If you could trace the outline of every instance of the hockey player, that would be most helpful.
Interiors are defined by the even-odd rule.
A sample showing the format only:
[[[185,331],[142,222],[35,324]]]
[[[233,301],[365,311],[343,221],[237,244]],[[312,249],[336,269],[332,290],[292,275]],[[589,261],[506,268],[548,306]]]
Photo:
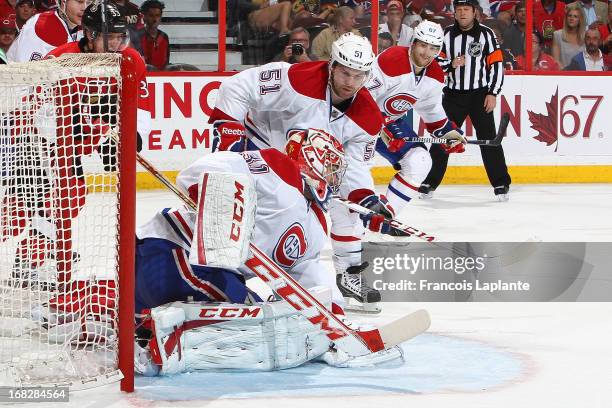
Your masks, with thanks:
[[[239,151],[272,147],[283,152],[291,131],[312,127],[327,130],[341,141],[346,153],[348,166],[345,180],[340,190],[340,195],[384,215],[364,220],[368,228],[379,231],[385,227],[383,216],[391,217],[394,211],[384,198],[375,194],[369,164],[374,154],[375,143],[383,122],[379,109],[369,93],[363,86],[367,82],[375,56],[367,39],[348,32],[333,43],[331,61],[310,62],[291,65],[283,62],[272,63],[246,70],[224,81],[220,88],[215,108],[210,118],[215,127],[216,139],[214,149]],[[334,252],[333,260],[338,276],[338,283],[345,296],[356,298],[359,302],[368,301],[377,302],[380,297],[367,299],[373,293],[361,280],[358,272],[362,264],[360,240],[365,231],[357,214],[352,214],[342,205],[332,201],[330,205],[330,215],[332,220],[331,235]]]
[[[69,133],[78,152],[82,155],[90,155],[96,152],[100,155],[106,171],[116,171],[116,143],[109,135],[117,125],[116,121],[116,112],[107,110],[117,102],[109,100],[102,85],[96,80],[95,83],[82,83],[69,85],[78,88],[61,98],[70,99],[62,102],[62,117],[71,118],[72,129]],[[137,149],[141,149],[141,135],[148,135],[151,124],[151,116],[148,104],[146,80],[146,69],[141,56],[133,49],[128,47],[127,24],[114,4],[110,3],[106,5],[107,42],[108,51],[121,53],[124,58],[129,58],[136,62],[136,74],[140,81],[137,120]],[[32,226],[28,232],[28,236],[21,241],[16,253],[17,285],[25,270],[34,277],[37,270],[46,260],[48,249],[57,237],[57,226],[47,214],[45,209],[42,205],[30,214],[32,218]],[[57,48],[48,54],[47,58],[58,57],[66,53],[105,53],[105,42],[103,36],[102,8],[99,3],[94,3],[87,7],[82,17],[85,35],[80,41],[71,42]],[[73,162],[60,167],[60,171],[66,171],[62,178],[66,181],[71,192],[70,202],[58,217],[69,225],[71,220],[77,217],[80,210],[85,204],[87,188],[81,162],[81,156],[77,155],[73,158],[67,159]],[[13,236],[19,235],[25,226],[25,221],[3,232],[3,240],[9,234]],[[70,268],[68,259],[61,268],[67,272]],[[78,254],[74,253],[71,255],[72,261],[78,260]],[[13,207],[21,211],[17,202]],[[12,217],[22,221],[24,217]]]
[[[246,302],[248,294],[242,286],[245,278],[254,276],[246,269],[238,267],[239,272],[207,267],[211,255],[202,255],[226,244],[199,235],[203,229],[205,234],[211,233],[213,223],[222,231],[224,222],[242,218],[254,220],[253,242],[280,266],[291,272],[305,288],[322,285],[333,289],[333,312],[341,314],[343,300],[324,266],[319,261],[319,254],[325,244],[327,227],[324,211],[332,193],[337,191],[346,169],[345,155],[342,146],[334,137],[321,130],[293,131],[288,143],[290,154],[286,155],[274,149],[244,152],[219,152],[204,156],[179,173],[177,183],[198,205],[198,214],[189,208],[164,209],[137,230],[136,307],[137,311],[193,296],[194,300]],[[207,175],[222,172],[228,179],[224,184],[231,194],[222,194]],[[239,243],[249,244],[249,226],[230,226],[228,230],[243,231]],[[201,210],[206,194],[217,195],[214,208]],[[248,202],[248,188],[252,185],[256,195],[256,202]],[[195,280],[202,282],[209,280],[218,289],[207,289]],[[238,206],[233,202],[236,196],[242,197]],[[244,187],[234,187],[234,179]],[[242,179],[236,179],[235,175],[247,175]]]
[[[82,36],[81,23],[84,12],[88,4],[88,0],[58,0],[58,6],[56,10],[47,11],[33,16],[28,20],[11,46],[7,54],[9,61],[14,62],[23,62],[39,60],[46,56],[50,51],[68,42],[79,40]]]
[[[186,208],[165,209],[137,230],[136,289],[136,309],[139,314],[143,309],[152,308],[147,317],[152,319],[152,338],[148,342],[154,366],[143,348],[137,347],[136,369],[144,374],[171,374],[195,369],[226,368],[265,370],[293,367],[328,352],[330,341],[284,301],[263,303],[246,288],[245,279],[253,275],[243,264],[237,270],[210,266],[212,256],[219,260],[227,258],[221,265],[233,262],[239,255],[225,256],[228,247],[237,247],[236,254],[246,253],[250,240],[306,288],[329,298],[333,312],[340,313],[343,300],[330,273],[318,258],[326,240],[327,228],[323,210],[332,193],[339,188],[346,166],[343,149],[339,142],[322,130],[308,129],[289,134],[288,156],[274,149],[244,152],[218,152],[201,158],[179,174],[176,182],[197,204],[197,212]],[[232,231],[237,231],[241,236],[232,242]],[[141,328],[136,333],[147,336]],[[208,304],[201,301],[226,302]],[[200,302],[180,302],[189,299]],[[140,346],[146,345],[141,336]]]
[[[404,138],[417,136],[406,119],[405,114],[412,109],[422,118],[428,131],[434,136],[447,139],[448,143],[441,145],[447,153],[460,153],[464,151],[465,139],[462,132],[447,116],[442,106],[442,91],[444,87],[444,72],[435,59],[440,52],[445,32],[439,24],[429,21],[423,21],[416,27],[410,48],[398,46],[389,48],[379,56],[373,66],[373,75],[367,86],[382,111],[389,121],[377,142],[376,151],[384,157],[399,171],[391,181],[385,195],[398,214],[408,202],[419,195],[418,189],[432,167],[431,158],[425,144],[418,142],[405,142]]]

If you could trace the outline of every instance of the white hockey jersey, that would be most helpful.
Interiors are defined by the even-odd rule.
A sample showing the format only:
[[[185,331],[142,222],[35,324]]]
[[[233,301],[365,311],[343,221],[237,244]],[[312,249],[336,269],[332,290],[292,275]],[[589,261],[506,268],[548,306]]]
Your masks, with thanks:
[[[7,58],[12,62],[25,62],[43,59],[52,50],[66,43],[79,40],[83,35],[81,30],[70,30],[64,20],[60,18],[57,11],[48,11],[32,16],[24,25],[22,29],[10,48],[7,54]]]
[[[176,182],[181,189],[188,193],[195,187],[196,195],[198,182],[203,172],[229,172],[249,175],[253,182],[257,196],[257,206],[255,220],[254,244],[279,265],[286,270],[304,287],[325,286],[332,289],[332,299],[335,304],[342,305],[343,299],[335,283],[335,274],[319,261],[320,253],[328,239],[326,220],[322,210],[304,197],[302,177],[295,163],[285,155],[274,149],[238,153],[234,152],[219,152],[205,156],[180,172]],[[189,251],[194,232],[195,220],[195,212],[183,207],[175,209],[166,209],[158,214],[151,220],[137,229],[137,238],[158,238],[168,240]],[[249,278],[254,275],[243,266],[239,271]]]
[[[217,120],[238,120],[244,123],[249,138],[259,148],[274,148],[284,152],[289,132],[295,129],[320,128],[327,131],[338,139],[343,145],[346,154],[348,166],[340,193],[347,198],[351,192],[363,189],[373,191],[373,184],[368,165],[374,154],[375,140],[382,127],[383,121],[379,110],[368,91],[363,88],[355,95],[349,108],[343,113],[332,106],[328,78],[329,74],[328,63],[322,61],[296,64],[292,65],[282,62],[271,63],[243,71],[225,80],[219,90],[215,109],[210,119],[211,123]]]
[[[409,58],[409,47],[393,46],[379,55],[373,65],[371,78],[366,86],[374,98],[382,112],[393,119],[397,119],[413,108],[424,121],[428,131],[432,132],[444,126],[447,120],[447,116],[442,106],[442,92],[445,82],[444,73],[435,59],[420,75],[415,75],[413,66]]]

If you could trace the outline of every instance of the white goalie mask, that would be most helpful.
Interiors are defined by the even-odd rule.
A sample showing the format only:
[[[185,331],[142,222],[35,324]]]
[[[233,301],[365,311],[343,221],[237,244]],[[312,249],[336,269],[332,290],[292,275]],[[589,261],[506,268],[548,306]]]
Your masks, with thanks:
[[[315,200],[325,209],[331,194],[337,194],[347,166],[343,148],[336,138],[321,129],[309,129],[290,132],[286,149],[287,155],[296,161],[305,181],[306,186]]]

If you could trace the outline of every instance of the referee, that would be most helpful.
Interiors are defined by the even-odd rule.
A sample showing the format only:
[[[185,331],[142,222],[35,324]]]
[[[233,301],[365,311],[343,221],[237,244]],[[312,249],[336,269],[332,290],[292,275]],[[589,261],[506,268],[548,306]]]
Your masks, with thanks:
[[[447,73],[446,85],[443,96],[443,106],[449,118],[460,127],[469,115],[474,126],[478,140],[494,139],[496,133],[493,112],[497,102],[496,97],[501,91],[504,77],[503,72],[503,56],[492,30],[475,20],[475,8],[478,4],[477,0],[454,0],[454,9],[455,23],[446,28],[442,52],[446,57],[440,64]],[[480,146],[482,159],[490,182],[494,189],[494,194],[499,201],[507,201],[511,179],[507,169],[503,150],[501,146]],[[439,145],[433,144],[430,149],[433,164],[430,172],[419,188],[422,198],[431,198],[434,191],[442,181],[447,167],[448,155]]]

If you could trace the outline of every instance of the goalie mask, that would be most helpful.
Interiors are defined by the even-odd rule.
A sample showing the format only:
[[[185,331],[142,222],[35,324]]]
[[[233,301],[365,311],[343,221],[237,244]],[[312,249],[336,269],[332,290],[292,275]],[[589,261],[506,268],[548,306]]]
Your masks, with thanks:
[[[346,169],[345,155],[342,145],[331,135],[320,129],[310,129],[290,132],[286,147],[286,151],[289,157],[296,161],[305,181],[305,186],[313,197],[323,208],[327,208],[327,203],[332,194],[337,194]]]

